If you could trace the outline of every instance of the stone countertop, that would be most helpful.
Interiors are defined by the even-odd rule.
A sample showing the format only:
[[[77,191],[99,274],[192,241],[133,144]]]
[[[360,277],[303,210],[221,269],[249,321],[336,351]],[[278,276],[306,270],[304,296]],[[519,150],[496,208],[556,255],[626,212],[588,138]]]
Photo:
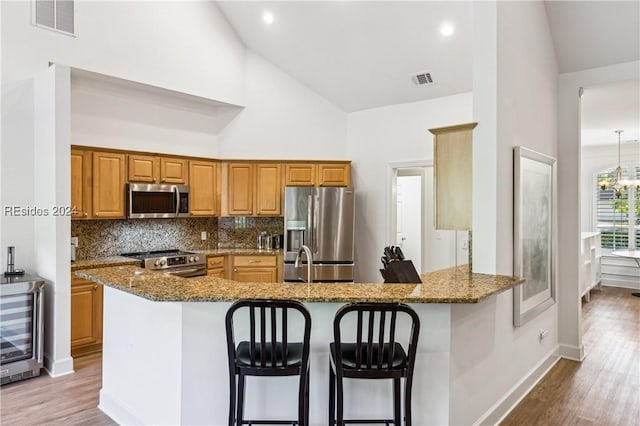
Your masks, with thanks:
[[[188,279],[151,271],[133,266],[119,266],[77,271],[77,276],[154,301],[185,302],[204,302],[233,301],[244,298],[271,299],[292,299],[304,302],[392,302],[415,303],[477,303],[483,299],[511,288],[525,281],[521,278],[495,275],[469,273],[467,265],[421,274],[422,284],[337,283],[270,283],[262,282],[246,283],[208,276],[197,277]]]
[[[284,253],[283,249],[271,249],[271,250],[252,248],[218,248],[216,249],[210,249],[206,250],[196,249],[187,249],[184,251],[189,251],[194,253],[203,254],[209,257],[213,256],[232,255],[266,255],[264,256],[273,255],[280,255]]]
[[[113,266],[134,265],[139,265],[140,261],[138,260],[121,256],[113,256],[111,257],[105,257],[92,259],[80,260],[71,263],[71,271],[83,270],[88,269],[109,267]]]

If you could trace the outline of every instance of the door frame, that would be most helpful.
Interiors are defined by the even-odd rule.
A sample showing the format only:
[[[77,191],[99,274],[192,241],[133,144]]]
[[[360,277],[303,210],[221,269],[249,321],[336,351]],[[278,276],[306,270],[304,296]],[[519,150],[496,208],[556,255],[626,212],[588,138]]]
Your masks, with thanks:
[[[387,218],[385,230],[386,234],[386,245],[395,245],[397,226],[397,178],[399,169],[423,168],[435,166],[433,160],[414,160],[412,161],[391,162],[387,163],[387,183],[385,186],[385,213]],[[426,235],[426,224],[425,215],[421,213],[421,243],[420,247],[421,253],[420,266],[420,270],[424,271],[424,259]],[[421,176],[422,183],[421,204],[421,211],[425,212],[426,202],[424,194],[426,181],[424,173]]]

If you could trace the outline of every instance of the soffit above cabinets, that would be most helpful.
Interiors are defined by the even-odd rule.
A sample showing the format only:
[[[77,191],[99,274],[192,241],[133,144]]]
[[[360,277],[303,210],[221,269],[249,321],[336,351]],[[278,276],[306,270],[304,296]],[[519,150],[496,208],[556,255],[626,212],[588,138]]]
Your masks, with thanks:
[[[76,68],[71,68],[71,81],[72,95],[75,99],[98,97],[107,98],[134,108],[127,108],[120,119],[131,120],[136,120],[136,117],[131,116],[132,112],[160,109],[165,111],[186,112],[207,117],[207,131],[216,134],[223,130],[243,108],[242,106],[175,91],[139,82],[119,78]]]

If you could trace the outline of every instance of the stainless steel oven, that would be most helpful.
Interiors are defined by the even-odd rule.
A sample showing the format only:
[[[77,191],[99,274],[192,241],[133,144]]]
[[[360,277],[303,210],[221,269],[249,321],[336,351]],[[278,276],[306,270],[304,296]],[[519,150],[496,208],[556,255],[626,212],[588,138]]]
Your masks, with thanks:
[[[1,385],[32,377],[38,376],[43,363],[43,315],[44,279],[34,276],[23,275],[3,277],[0,286],[0,339]]]
[[[140,266],[144,268],[186,278],[207,275],[207,269],[206,256],[190,252],[173,249],[169,250],[129,253],[123,253],[122,256],[134,258],[140,260]]]
[[[127,184],[127,217],[132,218],[165,218],[188,217],[190,213],[189,206],[189,187],[185,185],[143,184]]]

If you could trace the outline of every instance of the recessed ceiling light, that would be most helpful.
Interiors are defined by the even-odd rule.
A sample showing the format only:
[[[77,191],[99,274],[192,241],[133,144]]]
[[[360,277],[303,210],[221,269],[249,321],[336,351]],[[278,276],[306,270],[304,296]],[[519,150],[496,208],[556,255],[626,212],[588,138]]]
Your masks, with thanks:
[[[274,16],[271,12],[267,11],[264,11],[262,15],[262,19],[266,24],[271,25],[274,21]]]
[[[454,32],[455,31],[454,26],[450,23],[447,22],[442,25],[440,29],[442,35],[446,37],[451,36]]]

